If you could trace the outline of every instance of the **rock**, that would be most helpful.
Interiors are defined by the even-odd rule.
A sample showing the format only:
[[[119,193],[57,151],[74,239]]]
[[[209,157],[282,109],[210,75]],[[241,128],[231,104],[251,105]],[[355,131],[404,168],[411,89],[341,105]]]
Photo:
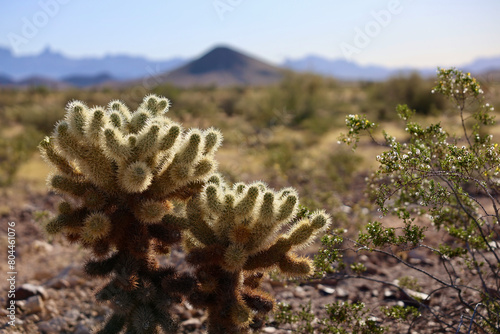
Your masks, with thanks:
[[[54,300],[50,300],[46,303],[45,304],[45,308],[48,312],[51,318],[60,314],[59,311],[59,309],[55,301]]]
[[[44,304],[43,299],[39,296],[33,296],[27,299],[28,300],[18,302],[19,307],[27,314],[43,313],[45,308],[44,309]]]
[[[65,321],[63,317],[58,316],[48,321],[43,321],[37,324],[40,333],[45,334],[58,334],[68,329]]]
[[[379,266],[376,265],[371,263],[365,263],[365,265],[366,269],[364,273],[368,275],[373,275],[378,274],[379,270]]]
[[[33,249],[37,252],[42,253],[48,253],[52,252],[53,248],[53,246],[46,242],[38,240],[35,240],[32,245],[33,245]]]
[[[74,334],[91,334],[91,332],[89,328],[84,325],[80,324],[75,328]]]
[[[288,291],[284,291],[279,294],[280,299],[291,299],[295,296],[294,295],[292,292]]]
[[[262,329],[262,332],[265,333],[274,333],[276,332],[276,328],[272,327],[266,327]]]
[[[318,284],[317,287],[318,291],[323,295],[332,295],[335,291],[335,289],[328,287],[325,286],[321,284]]]
[[[15,294],[15,299],[18,300],[24,300],[36,295],[41,297],[45,300],[47,299],[48,295],[45,289],[41,286],[36,285],[27,283],[25,283],[16,289]]]
[[[70,287],[70,283],[65,279],[59,278],[55,278],[46,283],[47,287],[55,289],[63,289],[68,288]]]
[[[201,328],[202,324],[200,320],[196,318],[192,318],[182,322],[181,325],[184,329],[190,331],[194,331],[197,329]]]
[[[396,293],[390,289],[386,288],[387,289],[384,289],[383,297],[384,295],[384,300],[391,300],[396,299]]]
[[[414,301],[414,298],[415,299],[425,305],[429,305],[430,301],[430,295],[420,292],[415,291],[410,289],[403,289],[405,290],[400,290],[400,294],[399,298],[405,302],[406,303],[413,306],[418,306],[419,304],[420,303]]]
[[[352,212],[352,208],[351,207],[346,205],[342,205],[340,208],[341,211],[346,214],[350,214]]]
[[[293,293],[296,298],[298,298],[302,299],[306,298],[307,294],[303,288],[299,286],[297,286],[294,291]]]
[[[336,290],[336,294],[337,298],[342,299],[347,299],[349,295],[349,293],[344,289],[340,287],[339,286]]]
[[[69,287],[73,288],[77,286],[83,286],[86,284],[86,280],[81,277],[74,275],[67,277],[67,282],[69,283]]]
[[[25,320],[30,323],[35,323],[40,321],[40,317],[36,314],[32,314],[27,316],[26,315]]]
[[[65,312],[64,317],[69,325],[72,326],[76,326],[78,318],[79,318],[80,314],[80,312],[79,311],[75,309],[72,309]]]
[[[374,322],[378,324],[380,324],[384,321],[382,319],[374,316],[371,316],[366,319],[373,322]]]

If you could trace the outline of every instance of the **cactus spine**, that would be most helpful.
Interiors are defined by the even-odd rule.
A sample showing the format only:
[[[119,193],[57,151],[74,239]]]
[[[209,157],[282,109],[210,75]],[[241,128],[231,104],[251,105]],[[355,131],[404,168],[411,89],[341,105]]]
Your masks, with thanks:
[[[259,288],[261,279],[266,271],[275,268],[290,276],[306,276],[312,271],[311,261],[304,257],[299,257],[292,251],[310,243],[318,233],[327,229],[331,221],[324,212],[315,212],[310,218],[306,218],[289,227],[285,235],[279,232],[292,221],[297,211],[298,200],[296,192],[292,189],[285,189],[276,193],[261,183],[247,185],[239,183],[231,187],[225,184],[220,176],[215,175],[208,181],[201,194],[193,197],[188,204],[187,211],[188,229],[185,233],[188,254],[187,259],[196,269],[196,276],[199,282],[197,293],[192,295],[192,303],[208,309],[209,333],[247,333],[250,328],[258,328],[263,324],[264,316],[274,308],[274,299]]]
[[[113,101],[106,107],[89,108],[79,100],[68,104],[66,117],[56,125],[55,132],[40,143],[41,154],[55,169],[48,179],[48,186],[68,199],[59,205],[58,214],[45,228],[49,234],[63,233],[71,242],[77,242],[91,250],[93,256],[84,267],[89,276],[107,278],[107,282],[96,294],[97,301],[111,301],[113,312],[99,333],[112,334],[122,332],[144,334],[165,332],[176,333],[178,328],[168,309],[186,296],[194,305],[208,309],[208,330],[210,334],[247,333],[262,326],[265,315],[274,309],[274,299],[259,288],[266,271],[277,269],[289,276],[306,276],[312,271],[311,260],[296,255],[294,251],[309,244],[317,234],[327,229],[330,223],[329,215],[319,211],[304,219],[295,219],[299,197],[294,189],[286,188],[276,192],[260,182],[250,184],[238,183],[230,186],[216,173],[217,165],[214,154],[223,140],[220,132],[212,128],[203,131],[198,129],[185,130],[166,116],[170,103],[166,98],[151,95],[146,97],[136,111],[130,111],[121,101]],[[188,261],[195,269],[194,275],[179,273],[173,267],[160,268],[155,255],[169,253],[171,245],[183,239]],[[175,201],[185,201],[186,211],[173,210]]]
[[[146,97],[136,112],[132,112],[122,103],[116,100],[110,103],[107,108],[97,107],[91,109],[78,101],[68,104],[66,118],[58,123],[52,136],[44,139],[40,145],[41,153],[55,169],[48,179],[49,188],[71,199],[59,205],[59,215],[48,224],[46,229],[50,234],[63,233],[72,241],[77,242],[92,250],[94,258],[86,263],[85,270],[91,276],[108,277],[110,281],[97,292],[96,297],[98,301],[111,301],[114,306],[114,312],[100,333],[119,333],[124,328],[131,333],[158,333],[161,327],[165,332],[176,333],[177,327],[168,310],[171,304],[181,301],[181,296],[187,294],[194,284],[194,279],[186,274],[180,274],[171,268],[159,268],[154,253],[167,253],[172,245],[180,240],[182,227],[175,219],[169,220],[167,215],[172,209],[172,200],[178,198],[185,200],[198,191],[216,167],[213,157],[221,141],[221,134],[215,129],[184,131],[181,126],[165,116],[170,104],[167,99],[152,95]]]

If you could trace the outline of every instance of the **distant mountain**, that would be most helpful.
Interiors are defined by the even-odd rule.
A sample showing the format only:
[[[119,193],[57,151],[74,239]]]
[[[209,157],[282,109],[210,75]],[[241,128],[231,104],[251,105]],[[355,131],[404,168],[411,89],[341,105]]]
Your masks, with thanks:
[[[106,73],[102,73],[94,76],[89,76],[77,75],[65,77],[61,80],[70,85],[82,88],[106,83],[111,82],[115,80],[113,77]]]
[[[14,82],[9,76],[1,75],[0,76],[0,85],[6,85],[13,84]]]
[[[282,69],[224,46],[220,46],[213,49],[199,58],[194,60],[179,68],[156,78],[155,81],[170,83],[174,85],[183,87],[212,85],[219,86],[242,85],[265,85],[277,82],[282,78],[283,74]]]
[[[340,59],[332,60],[319,56],[311,55],[303,58],[294,60],[287,58],[283,64],[283,67],[300,72],[309,72],[327,76],[331,76],[343,80],[383,80],[393,75],[395,70],[380,66],[362,66],[355,63]]]
[[[126,80],[159,74],[171,70],[180,66],[187,61],[181,58],[173,58],[168,60],[158,61],[149,60],[143,57],[137,57],[121,55],[111,56],[107,56],[100,58],[81,58],[77,59],[67,57],[59,53],[53,52],[50,48],[46,48],[43,52],[37,55],[21,56],[14,56],[9,49],[0,47],[0,72],[16,80],[20,80],[31,76],[44,77],[59,80],[69,76],[97,76],[104,73],[121,80]]]
[[[365,80],[380,81],[396,75],[406,75],[412,72],[416,72],[426,77],[435,75],[436,68],[389,68],[375,65],[369,66],[363,66],[356,63],[340,59],[333,60],[319,56],[312,55],[297,59],[286,59],[282,66],[289,69],[300,72],[310,72],[327,76],[332,76],[341,80]],[[472,73],[477,76],[489,71],[500,70],[500,57],[494,57],[492,58],[480,58],[471,63],[456,67]]]
[[[460,67],[462,68],[463,67],[465,71],[466,70],[472,73],[482,73],[491,71],[500,70],[500,56],[496,57],[486,58],[479,58],[470,63]]]
[[[297,59],[286,59],[279,67],[225,46],[218,46],[198,58],[191,61],[179,58],[157,61],[149,60],[143,57],[136,57],[123,55],[107,56],[100,58],[69,58],[48,48],[38,55],[22,56],[15,56],[9,49],[0,47],[0,86],[15,86],[44,85],[57,88],[73,86],[86,87],[108,85],[114,87],[123,87],[134,84],[142,84],[146,81],[155,84],[166,82],[182,87],[214,85],[218,86],[239,85],[264,85],[274,83],[281,79],[285,70],[316,73],[322,75],[350,81],[361,80],[380,81],[396,75],[406,75],[415,71],[426,77],[434,77],[436,68],[391,68],[375,65],[365,66],[342,59],[329,59],[321,56],[311,55]],[[500,69],[500,56],[480,59],[457,67],[475,75],[498,81],[498,73]]]
[[[65,83],[60,81],[37,76],[31,76],[33,77],[26,78],[22,80],[17,81],[13,84],[17,87],[25,87],[42,86],[53,89],[57,89],[68,88],[68,84]]]

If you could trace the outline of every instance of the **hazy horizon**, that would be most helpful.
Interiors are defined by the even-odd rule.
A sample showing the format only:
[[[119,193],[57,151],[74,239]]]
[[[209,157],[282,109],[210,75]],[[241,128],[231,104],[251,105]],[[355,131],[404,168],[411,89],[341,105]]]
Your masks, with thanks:
[[[96,1],[81,2],[73,0],[41,0],[27,3],[2,1],[3,12],[0,16],[0,46],[9,48],[17,55],[36,55],[47,48],[71,58],[100,57],[107,55],[126,55],[143,57],[153,60],[164,60],[176,57],[192,59],[201,55],[217,45],[226,45],[274,64],[281,64],[286,59],[298,59],[310,55],[316,55],[329,59],[347,59],[362,65],[372,64],[391,68],[404,67],[424,68],[440,66],[457,66],[468,63],[478,58],[488,58],[500,55],[500,21],[495,17],[500,10],[500,2],[485,0],[474,2],[445,0],[435,3],[431,1],[393,0],[359,1],[355,3],[335,3],[324,0],[314,0],[304,3],[297,0],[286,3],[266,3],[262,1],[224,0],[195,1],[190,3],[156,3],[154,7],[135,2],[114,0],[103,3]]]

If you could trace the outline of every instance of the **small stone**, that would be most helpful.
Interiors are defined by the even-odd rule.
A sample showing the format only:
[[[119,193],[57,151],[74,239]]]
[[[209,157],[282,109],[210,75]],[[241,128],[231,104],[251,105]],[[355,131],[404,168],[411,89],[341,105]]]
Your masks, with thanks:
[[[26,314],[43,313],[44,309],[44,304],[42,298],[39,296],[33,296],[25,300],[20,306],[19,304],[20,307],[25,313]]]
[[[86,281],[81,277],[74,275],[68,277],[67,282],[68,282],[70,287],[82,286],[85,285]]]
[[[75,326],[80,315],[80,313],[79,311],[75,309],[70,309],[72,310],[68,310],[64,315],[64,317],[69,325],[71,326]]]
[[[334,293],[335,291],[335,289],[325,286],[321,284],[319,284],[318,283],[317,288],[322,295],[330,295]]]
[[[298,298],[302,299],[306,297],[307,295],[307,294],[303,288],[299,286],[297,286],[294,291],[293,293],[296,298]]]
[[[294,295],[292,292],[288,291],[284,291],[279,294],[280,299],[291,299],[295,296]]]
[[[262,332],[265,333],[274,333],[276,332],[276,328],[272,327],[266,327],[262,329]]]
[[[53,246],[46,242],[39,240],[35,240],[32,245],[33,245],[33,249],[39,253],[48,253],[52,252],[53,248]]]
[[[47,286],[54,289],[63,289],[68,288],[70,287],[70,283],[65,279],[55,279],[48,282]]]
[[[60,317],[56,317],[48,321],[43,321],[37,324],[40,333],[47,334],[58,334],[66,330],[67,328],[64,318]]]
[[[404,291],[400,290],[400,299],[401,299],[411,305],[419,306],[418,305],[419,303],[413,300],[416,300],[420,302],[425,305],[429,305],[430,301],[430,295],[420,292],[415,291],[410,289],[405,289]]]
[[[359,256],[359,261],[362,262],[367,262],[369,259],[367,255],[363,254]]]
[[[342,299],[347,299],[349,295],[349,293],[344,289],[340,287],[336,289],[336,294],[337,298]]]
[[[181,325],[184,329],[189,331],[193,331],[200,328],[202,324],[200,320],[196,318],[192,318],[182,322]]]
[[[204,311],[200,309],[194,309],[190,311],[192,317],[196,317],[198,318],[203,316],[204,315]]]
[[[382,319],[374,316],[370,316],[372,317],[367,318],[367,320],[374,322],[378,324],[382,323],[383,321]]]
[[[84,325],[80,324],[75,328],[74,334],[91,334],[91,332],[89,328]]]
[[[24,300],[36,295],[41,297],[45,300],[47,299],[48,295],[46,291],[42,286],[38,286],[33,284],[25,283],[18,287],[15,292],[15,299],[18,300]]]
[[[35,323],[40,321],[40,317],[36,314],[32,314],[27,316],[26,315],[25,320],[30,323]]]
[[[384,294],[383,292],[384,299],[389,300],[396,299],[396,293],[395,295],[394,291],[391,290],[387,288],[385,289],[384,290]]]

